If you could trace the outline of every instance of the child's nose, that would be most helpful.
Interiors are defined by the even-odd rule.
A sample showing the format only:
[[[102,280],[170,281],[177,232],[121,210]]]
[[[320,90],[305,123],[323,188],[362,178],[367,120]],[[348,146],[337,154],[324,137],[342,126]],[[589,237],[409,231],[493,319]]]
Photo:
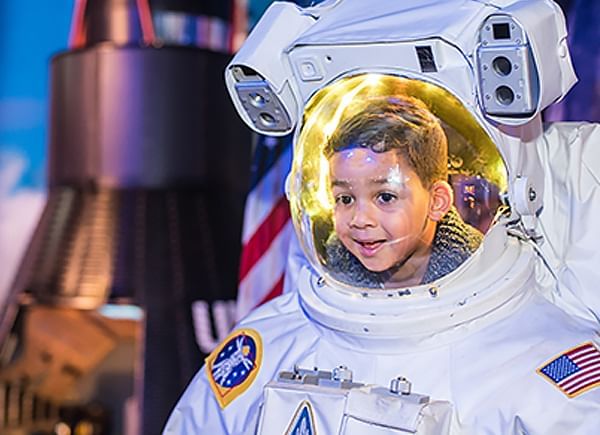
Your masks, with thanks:
[[[376,224],[376,220],[372,208],[368,205],[359,203],[355,205],[350,225],[357,228],[374,227]]]

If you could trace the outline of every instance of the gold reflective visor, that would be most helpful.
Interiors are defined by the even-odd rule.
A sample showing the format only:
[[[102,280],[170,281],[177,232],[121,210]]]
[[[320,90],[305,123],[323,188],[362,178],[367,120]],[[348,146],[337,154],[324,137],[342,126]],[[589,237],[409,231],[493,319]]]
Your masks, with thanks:
[[[323,152],[330,137],[345,120],[354,116],[364,108],[366,101],[379,97],[393,98],[407,96],[421,100],[440,121],[448,139],[448,167],[451,184],[456,185],[455,180],[481,180],[491,187],[496,196],[507,190],[507,173],[505,164],[497,148],[486,131],[467,108],[452,94],[439,86],[419,80],[380,74],[362,74],[339,80],[316,93],[306,105],[303,121],[297,138],[290,182],[290,201],[294,222],[306,252],[316,258],[321,266],[326,265],[324,245],[332,233],[334,226],[333,216],[334,204],[330,182],[329,163]],[[499,202],[494,202],[495,206],[491,213],[495,214]],[[470,207],[478,206],[475,201]]]

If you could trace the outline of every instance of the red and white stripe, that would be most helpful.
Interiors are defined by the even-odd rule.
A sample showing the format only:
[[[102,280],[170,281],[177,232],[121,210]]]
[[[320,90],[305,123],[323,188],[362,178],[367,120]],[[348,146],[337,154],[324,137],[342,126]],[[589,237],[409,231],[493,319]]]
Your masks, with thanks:
[[[290,216],[289,205],[284,193],[284,183],[291,164],[291,147],[288,147],[269,171],[249,194],[246,203],[242,240],[243,244],[240,271],[237,305],[237,315],[238,321],[254,308],[278,295],[282,292],[290,239],[293,230]]]
[[[85,11],[87,4],[87,0],[75,0],[72,17],[68,45],[70,49],[80,48],[85,45]]]
[[[586,343],[564,354],[571,359],[580,369],[580,370],[567,377],[558,383],[559,387],[569,396],[575,395],[600,383],[600,351],[591,343]]]

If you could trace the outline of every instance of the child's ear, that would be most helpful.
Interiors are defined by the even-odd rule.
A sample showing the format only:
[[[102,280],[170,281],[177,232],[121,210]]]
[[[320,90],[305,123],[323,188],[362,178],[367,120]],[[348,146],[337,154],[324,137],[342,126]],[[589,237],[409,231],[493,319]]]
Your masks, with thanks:
[[[443,218],[453,205],[453,191],[451,186],[446,181],[437,181],[430,187],[430,198],[429,211],[428,215],[430,219],[437,222]]]

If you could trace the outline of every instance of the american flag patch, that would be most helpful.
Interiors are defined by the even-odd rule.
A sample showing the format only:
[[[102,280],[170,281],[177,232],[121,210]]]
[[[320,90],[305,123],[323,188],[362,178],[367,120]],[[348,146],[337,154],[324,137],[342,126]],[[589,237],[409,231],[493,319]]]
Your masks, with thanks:
[[[590,342],[577,346],[564,352],[538,368],[537,372],[557,387],[570,398],[575,397],[595,387],[600,386],[600,352],[596,346]]]

